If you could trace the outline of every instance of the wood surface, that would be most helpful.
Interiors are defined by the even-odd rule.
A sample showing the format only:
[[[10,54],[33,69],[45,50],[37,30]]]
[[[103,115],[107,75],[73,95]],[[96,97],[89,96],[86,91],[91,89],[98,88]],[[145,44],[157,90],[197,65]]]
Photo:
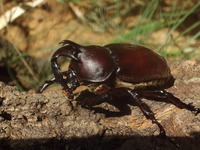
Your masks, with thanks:
[[[76,104],[76,101],[69,101],[66,96],[62,94],[59,86],[55,88],[51,88],[40,94],[35,93],[35,91],[31,90],[27,92],[19,92],[16,88],[0,82],[0,150],[7,149],[28,149],[55,150],[59,149],[68,150],[80,150],[84,149],[95,150],[130,150],[161,149],[168,150],[175,149],[196,150],[200,149],[200,114],[195,116],[195,114],[189,111],[178,108],[171,104],[163,102],[158,102],[144,99],[143,101],[148,104],[158,120],[162,125],[166,131],[168,138],[164,139],[157,137],[159,130],[157,126],[145,118],[141,112],[140,109],[135,106],[130,106],[131,114],[119,117],[107,117],[103,114],[82,108]],[[171,88],[167,90],[186,103],[193,103],[193,106],[200,107],[200,58],[174,63],[170,65],[172,73],[176,79],[175,85]],[[117,111],[116,108],[105,103],[98,106],[112,111]]]

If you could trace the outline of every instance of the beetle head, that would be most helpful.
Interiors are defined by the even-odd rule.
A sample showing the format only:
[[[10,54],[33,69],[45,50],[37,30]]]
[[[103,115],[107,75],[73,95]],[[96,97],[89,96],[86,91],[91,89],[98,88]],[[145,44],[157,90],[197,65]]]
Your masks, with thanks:
[[[76,61],[79,61],[77,55],[78,57],[78,53],[82,52],[79,50],[83,47],[73,42],[68,40],[65,40],[61,42],[59,43],[62,44],[62,47],[57,50],[53,55],[51,59],[51,65],[53,73],[55,77],[57,83],[58,83],[62,86],[64,91],[68,93],[68,97],[71,98],[73,98],[73,93],[72,95],[73,90],[77,88],[79,85],[78,80],[76,76],[73,72],[74,71],[69,70],[64,72],[62,72],[57,62],[58,57],[61,56],[65,56],[70,58]]]
[[[85,82],[83,83],[90,82],[99,83],[106,82],[109,80],[113,72],[115,71],[116,67],[114,62],[111,56],[110,57],[110,52],[106,48],[99,46],[92,45],[90,46],[82,46],[78,44],[68,40],[63,41],[59,43],[63,46],[57,50],[53,55],[51,61],[51,65],[53,73],[55,77],[55,81],[60,84],[63,88],[63,90],[72,95],[73,90],[79,86],[81,82]],[[59,56],[63,56],[71,58],[69,69],[68,71],[64,72],[61,71],[59,66],[58,65],[57,60]]]

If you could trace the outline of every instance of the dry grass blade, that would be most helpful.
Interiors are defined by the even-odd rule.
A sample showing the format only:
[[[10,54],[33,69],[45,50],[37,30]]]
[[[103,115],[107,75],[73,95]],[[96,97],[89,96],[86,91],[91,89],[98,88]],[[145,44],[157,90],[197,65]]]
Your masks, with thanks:
[[[35,0],[30,2],[29,2],[22,4],[22,3],[18,6],[13,7],[9,10],[5,12],[1,17],[0,15],[0,22],[1,22],[0,26],[0,30],[7,26],[8,24],[8,23],[12,22],[17,18],[19,17],[27,11],[21,6],[24,6],[35,7],[39,5],[44,1],[42,0]]]
[[[82,13],[78,7],[73,4],[74,3],[69,2],[69,4],[68,2],[69,6],[73,12],[75,16],[83,22],[86,22],[86,20],[83,13]]]

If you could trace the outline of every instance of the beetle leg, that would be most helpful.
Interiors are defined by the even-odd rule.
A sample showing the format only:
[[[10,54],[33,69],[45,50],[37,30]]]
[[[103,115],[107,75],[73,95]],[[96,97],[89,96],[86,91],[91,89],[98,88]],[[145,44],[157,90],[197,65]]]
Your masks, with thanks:
[[[153,122],[152,123],[156,124],[159,128],[160,129],[160,133],[159,136],[162,137],[166,137],[166,133],[164,129],[160,123],[159,123],[155,117],[153,112],[150,110],[149,106],[145,104],[145,103],[140,100],[138,93],[130,89],[127,90],[127,91],[132,97],[137,106],[139,107],[147,119],[149,119]]]
[[[37,91],[37,93],[42,93],[48,86],[52,85],[52,84],[57,82],[55,77],[51,79],[46,81],[45,82],[42,86],[41,85]],[[62,72],[63,75],[67,75],[68,74],[67,70],[66,72]]]
[[[56,82],[56,80],[57,79],[53,78],[47,81],[45,81],[45,82],[42,86],[41,85],[37,91],[37,93],[42,93],[47,87]]]
[[[158,98],[158,97],[161,98],[167,99],[169,102],[182,109],[186,109],[190,111],[195,111],[197,116],[198,113],[200,113],[200,109],[199,108],[195,108],[191,103],[189,104],[184,103],[179,99],[172,94],[168,92],[167,92],[164,90],[144,90],[146,91],[141,91],[140,93],[145,96],[148,96]]]
[[[131,114],[131,110],[129,106],[127,104],[128,102],[124,104],[122,100],[121,102],[121,97],[117,97],[115,94],[117,93],[110,92],[110,91],[101,95],[97,95],[93,93],[89,92],[91,91],[85,90],[87,91],[84,91],[78,96],[76,100],[77,100],[77,104],[79,105],[83,108],[89,109],[94,111],[97,113],[102,113],[106,115],[106,117],[118,117]],[[93,107],[100,104],[105,102],[111,105],[112,105],[118,109],[120,111],[112,111],[99,107]],[[119,90],[115,91],[118,92],[118,91]],[[126,100],[127,96],[125,99]]]
[[[86,91],[81,92],[81,94],[76,98],[77,104],[82,106],[84,108],[90,108],[96,105],[100,104],[104,102],[105,102],[107,101],[100,96],[93,93],[88,90],[84,90]]]

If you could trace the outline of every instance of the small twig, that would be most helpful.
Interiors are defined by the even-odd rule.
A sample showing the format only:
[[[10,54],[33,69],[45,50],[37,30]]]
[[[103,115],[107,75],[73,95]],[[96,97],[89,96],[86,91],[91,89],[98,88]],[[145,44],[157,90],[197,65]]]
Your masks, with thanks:
[[[39,80],[37,79],[36,76],[34,72],[26,61],[22,56],[20,59],[24,65],[27,69],[28,71],[36,82]],[[21,57],[21,53],[13,43],[13,46],[19,57],[20,55]]]

